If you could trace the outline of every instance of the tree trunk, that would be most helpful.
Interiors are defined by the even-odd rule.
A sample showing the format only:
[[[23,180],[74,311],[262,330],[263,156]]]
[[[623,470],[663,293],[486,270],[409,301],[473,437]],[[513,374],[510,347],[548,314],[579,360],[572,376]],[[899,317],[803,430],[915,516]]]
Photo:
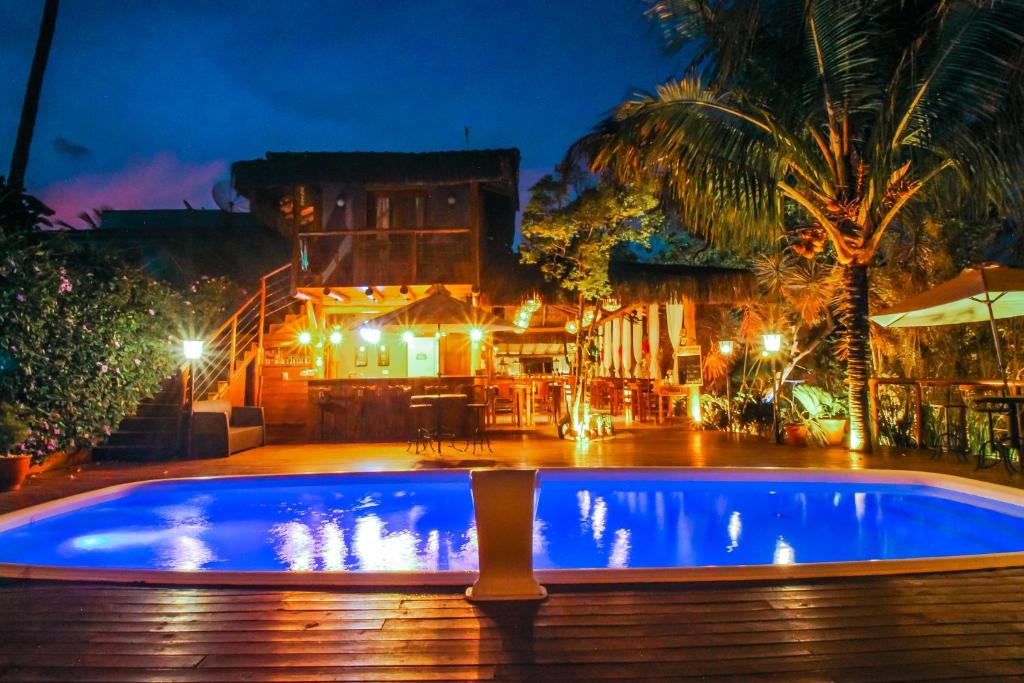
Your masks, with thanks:
[[[850,445],[852,450],[871,451],[871,437],[869,421],[868,388],[871,366],[870,328],[868,316],[868,266],[858,264],[850,264],[843,267],[843,281],[845,292],[842,320],[846,340],[847,360],[847,379],[849,387]]]
[[[44,7],[39,33],[27,85],[14,148],[12,155],[8,184],[17,189],[24,189],[24,180],[29,158],[29,153],[36,120],[42,85],[55,28],[58,11],[58,0],[46,0]]]

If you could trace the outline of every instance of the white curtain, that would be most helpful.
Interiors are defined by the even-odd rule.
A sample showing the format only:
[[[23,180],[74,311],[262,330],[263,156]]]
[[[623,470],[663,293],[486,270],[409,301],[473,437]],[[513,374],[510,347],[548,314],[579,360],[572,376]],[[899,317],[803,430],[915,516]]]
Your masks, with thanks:
[[[612,367],[612,338],[611,323],[605,322],[602,326],[602,375],[606,377],[610,375],[610,370]]]
[[[666,306],[666,316],[668,327],[668,334],[671,342],[673,354],[673,383],[678,382],[678,366],[677,353],[681,338],[684,315],[683,303],[668,303]]]
[[[661,380],[660,361],[660,331],[659,308],[659,304],[651,304],[649,307],[648,322],[648,334],[650,349],[650,378],[654,380]]]
[[[641,360],[643,357],[643,324],[642,317],[638,311],[637,318],[633,323],[632,338],[633,358],[635,363],[634,370],[634,376],[640,378],[641,374],[640,370]]]
[[[616,318],[611,322],[612,328],[612,349],[613,367],[617,376],[621,376],[620,374],[622,363],[622,357],[620,353],[621,337],[622,326],[621,323],[621,318]]]
[[[632,325],[628,319],[622,318],[622,340],[621,338],[622,354],[623,377],[632,378],[633,374],[632,367]]]

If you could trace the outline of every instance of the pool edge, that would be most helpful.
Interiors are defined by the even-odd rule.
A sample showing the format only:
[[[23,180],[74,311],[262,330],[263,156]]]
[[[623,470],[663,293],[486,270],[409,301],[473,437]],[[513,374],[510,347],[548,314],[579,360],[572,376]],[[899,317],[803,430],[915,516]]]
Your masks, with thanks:
[[[540,581],[553,585],[609,585],[616,584],[768,581],[796,579],[858,577],[967,571],[1024,566],[1024,552],[923,558],[772,565],[603,569],[539,569],[534,572]],[[312,572],[256,571],[190,572],[162,570],[102,569],[7,563],[0,563],[0,579],[79,581],[182,586],[254,586],[354,588],[358,587],[459,586],[473,583],[478,572]],[[538,471],[557,478],[588,472],[600,472],[607,478],[624,478],[631,473],[657,473],[660,478],[683,478],[712,481],[767,480],[786,474],[787,481],[831,481],[922,485],[1024,507],[1024,492],[1004,485],[968,479],[953,475],[912,470],[745,467],[706,468],[702,467],[626,467],[622,468],[545,468]],[[471,470],[459,469],[414,471],[334,472],[283,473],[144,480],[100,488],[0,515],[1,531],[114,498],[148,484],[198,480],[274,478],[314,475],[351,477],[396,474],[423,476],[451,475]]]

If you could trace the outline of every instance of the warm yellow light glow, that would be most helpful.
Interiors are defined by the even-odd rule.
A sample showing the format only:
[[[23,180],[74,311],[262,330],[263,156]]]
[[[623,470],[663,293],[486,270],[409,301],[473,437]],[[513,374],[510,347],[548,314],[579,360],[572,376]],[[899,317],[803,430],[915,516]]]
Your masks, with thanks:
[[[202,354],[204,342],[201,340],[185,340],[182,342],[183,354],[186,359],[191,361],[200,359]]]
[[[329,338],[330,343],[336,345],[340,345],[343,340],[343,336],[340,330],[335,330],[330,333]]]
[[[576,321],[570,320],[565,325],[565,329],[567,333],[572,334],[576,334],[578,330],[578,325]]]
[[[410,331],[403,332],[401,337],[403,342],[407,344],[411,344],[415,338],[414,334]]]
[[[372,327],[365,325],[359,328],[359,333],[360,337],[369,344],[376,344],[380,341],[381,335],[381,329]]]
[[[731,340],[719,340],[719,350],[722,355],[727,356],[731,356],[734,350],[734,342]]]
[[[764,350],[770,353],[776,353],[781,349],[782,337],[779,333],[767,333],[762,336]]]
[[[860,430],[851,427],[849,443],[852,450],[858,450],[863,447],[864,441],[863,435]]]
[[[480,342],[483,338],[483,331],[478,328],[471,328],[469,335],[473,342]]]
[[[312,339],[312,334],[308,331],[304,331],[299,332],[298,339],[298,343],[302,345],[307,345],[311,343]]]

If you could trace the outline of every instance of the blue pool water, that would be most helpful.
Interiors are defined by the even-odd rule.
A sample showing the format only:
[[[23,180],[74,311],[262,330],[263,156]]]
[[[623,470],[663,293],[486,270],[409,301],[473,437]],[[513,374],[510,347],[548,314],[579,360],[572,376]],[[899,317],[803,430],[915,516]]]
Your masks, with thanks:
[[[0,562],[77,567],[208,571],[245,570],[337,571],[474,570],[477,562],[476,535],[468,475],[464,472],[371,475],[321,475],[156,482],[129,490],[122,496],[0,532]],[[1024,551],[1024,511],[1019,507],[928,487],[888,484],[657,479],[646,473],[627,479],[584,473],[542,473],[534,536],[535,568],[673,567],[801,563],[927,557]]]

